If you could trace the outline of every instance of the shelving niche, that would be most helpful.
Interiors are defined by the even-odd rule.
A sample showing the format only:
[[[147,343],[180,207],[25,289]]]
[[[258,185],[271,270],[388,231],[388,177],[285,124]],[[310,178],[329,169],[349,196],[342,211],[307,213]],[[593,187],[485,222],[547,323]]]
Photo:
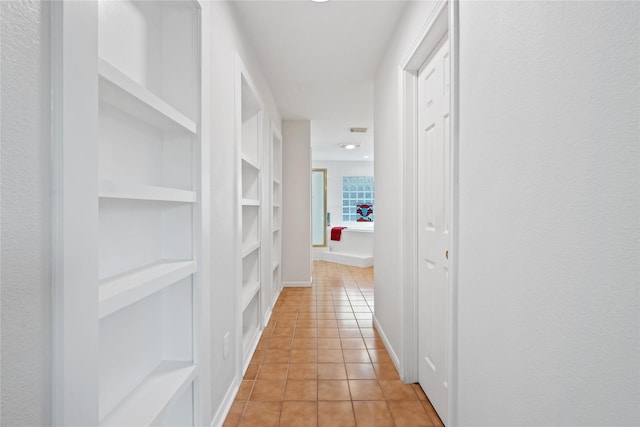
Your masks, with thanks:
[[[237,104],[237,128],[239,160],[239,220],[241,229],[240,256],[240,269],[241,280],[239,292],[240,306],[240,347],[243,370],[247,367],[260,335],[261,309],[261,293],[263,282],[261,271],[262,246],[261,223],[262,191],[261,187],[262,119],[263,112],[262,103],[239,57],[236,64],[239,70],[237,85],[238,93]]]
[[[271,175],[271,199],[272,203],[271,210],[271,223],[272,235],[271,260],[272,264],[271,287],[272,304],[274,305],[281,289],[281,255],[282,251],[281,246],[281,213],[282,191],[282,137],[274,123],[272,124]]]
[[[98,3],[99,161],[99,287],[98,291],[99,345],[99,425],[194,425],[194,383],[198,375],[194,345],[194,322],[198,315],[194,299],[200,286],[196,279],[199,228],[196,212],[200,189],[199,170],[200,59],[198,42],[200,13],[197,2],[164,2],[116,1]]]

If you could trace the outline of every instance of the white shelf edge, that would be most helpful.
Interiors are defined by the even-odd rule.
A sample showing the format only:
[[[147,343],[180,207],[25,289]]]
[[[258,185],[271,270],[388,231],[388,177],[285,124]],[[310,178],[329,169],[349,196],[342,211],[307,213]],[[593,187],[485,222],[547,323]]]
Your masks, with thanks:
[[[279,267],[280,263],[280,261],[278,260],[274,262],[273,261],[272,271]]]
[[[248,283],[243,285],[242,290],[242,307],[241,309],[243,313],[251,301],[253,299],[260,289],[260,282],[258,281]]]
[[[247,155],[243,153],[241,155],[241,161],[247,164],[253,168],[259,171],[260,169],[260,167],[256,161],[252,159]]]
[[[273,182],[279,185],[281,184],[281,181],[279,179],[275,179],[274,177]]]
[[[197,371],[196,366],[191,362],[163,361],[131,394],[100,422],[100,427],[113,426],[148,426],[155,425],[159,422],[166,411],[194,381]]]
[[[105,60],[100,57],[98,66],[100,81],[100,99],[130,114],[156,126],[167,129],[184,129],[196,135],[197,131],[196,123],[147,89],[139,84]]]
[[[245,199],[243,198],[241,202],[242,204],[242,206],[260,206],[260,201],[256,199]]]
[[[101,319],[119,310],[145,298],[190,275],[196,271],[196,261],[176,261],[174,262],[161,262],[120,275],[100,281],[99,290],[99,302],[98,317]]]
[[[278,232],[280,231],[280,227],[274,227],[272,231],[274,232],[272,233]]]
[[[261,245],[260,242],[256,242],[245,248],[243,248],[242,257],[243,258],[247,257],[249,255],[260,248]]]
[[[274,203],[273,202],[272,207],[276,208],[280,208],[281,206],[281,204],[279,203]]]
[[[99,187],[99,197],[104,198],[112,198],[127,199],[160,201],[177,202],[194,203],[198,200],[196,193],[192,191],[150,185],[122,183],[109,180],[101,180]]]

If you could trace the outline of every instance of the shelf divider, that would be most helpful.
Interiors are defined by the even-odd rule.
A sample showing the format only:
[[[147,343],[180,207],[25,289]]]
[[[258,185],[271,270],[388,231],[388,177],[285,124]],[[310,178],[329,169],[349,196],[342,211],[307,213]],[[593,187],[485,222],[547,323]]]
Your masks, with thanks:
[[[165,130],[186,130],[196,135],[197,130],[197,124],[153,93],[133,80],[101,57],[98,64],[99,75],[99,89],[101,101],[113,105],[120,110],[130,114],[143,121]]]
[[[191,362],[169,361],[163,361],[131,394],[100,422],[100,427],[113,426],[146,426],[157,425],[161,420],[167,408],[192,384],[197,372],[196,366]]]
[[[196,271],[196,261],[157,262],[149,266],[107,279],[101,281],[98,292],[99,296],[98,317],[101,319],[117,311],[151,295],[192,274]]]

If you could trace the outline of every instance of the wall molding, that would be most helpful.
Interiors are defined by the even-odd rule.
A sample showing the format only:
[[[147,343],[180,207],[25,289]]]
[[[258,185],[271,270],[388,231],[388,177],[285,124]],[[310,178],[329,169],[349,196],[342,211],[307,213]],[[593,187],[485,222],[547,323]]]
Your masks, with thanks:
[[[226,418],[230,410],[240,386],[241,381],[237,375],[231,383],[226,393],[220,406],[210,423],[210,427],[220,427],[223,425]]]
[[[383,329],[377,319],[374,314],[373,318],[373,324],[381,339],[398,372],[400,372],[400,359],[394,349],[387,337]]]
[[[311,287],[312,285],[312,277],[308,282],[306,281],[291,281],[283,282],[282,285],[284,287]]]

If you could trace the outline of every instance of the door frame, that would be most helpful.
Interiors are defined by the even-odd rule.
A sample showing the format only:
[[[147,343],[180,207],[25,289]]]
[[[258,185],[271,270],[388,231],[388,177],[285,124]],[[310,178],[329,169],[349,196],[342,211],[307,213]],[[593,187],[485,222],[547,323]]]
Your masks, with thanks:
[[[450,46],[450,147],[450,240],[449,244],[450,292],[449,299],[451,303],[450,318],[446,320],[450,339],[448,352],[449,380],[449,425],[456,425],[457,403],[457,342],[458,234],[458,195],[459,105],[459,52],[458,1],[439,0],[431,11],[418,35],[410,45],[400,63],[399,72],[399,81],[401,90],[400,103],[400,129],[403,153],[403,253],[403,293],[402,340],[403,346],[402,369],[402,379],[408,383],[418,382],[418,368],[419,364],[418,343],[418,262],[417,181],[418,177],[417,152],[418,135],[417,124],[418,113],[417,92],[417,75],[420,68],[438,46],[443,37],[448,34]]]

